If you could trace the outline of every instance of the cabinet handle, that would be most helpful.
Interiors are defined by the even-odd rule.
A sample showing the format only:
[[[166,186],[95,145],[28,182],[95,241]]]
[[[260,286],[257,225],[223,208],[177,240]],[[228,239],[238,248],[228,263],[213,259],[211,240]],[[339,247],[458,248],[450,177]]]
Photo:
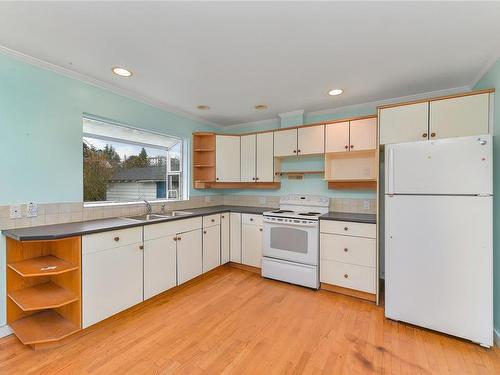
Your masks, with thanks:
[[[114,237],[114,241],[118,242],[120,239],[118,236],[116,237]]]
[[[293,153],[297,153],[297,150],[293,150]]]
[[[349,147],[348,145],[345,145],[345,148],[346,150],[350,148]]]
[[[202,232],[205,234],[208,232],[204,231]]]
[[[177,237],[174,237],[173,240],[176,241],[177,241]]]
[[[347,231],[348,231],[348,227],[344,227],[344,230]]]
[[[427,133],[423,133],[422,136],[423,138],[427,138],[428,136],[428,134]]]
[[[251,218],[250,217],[250,221],[253,221],[255,219]]]
[[[257,177],[254,179],[257,181],[260,179]]]
[[[143,244],[142,246],[141,244],[139,247],[140,250],[143,250],[144,248]]]
[[[221,215],[221,219],[224,219],[224,215]]]
[[[348,248],[344,248],[344,252],[348,252]]]
[[[255,177],[251,179],[254,181],[257,179]]]
[[[350,145],[350,148],[353,149],[354,147],[354,145]]]
[[[211,219],[211,222],[215,222],[215,219]]]
[[[300,153],[302,151],[299,149],[298,148],[297,153]]]
[[[217,181],[220,179],[217,177],[216,180]]]
[[[431,137],[435,137],[436,135],[437,134],[433,132],[432,134],[431,132]]]
[[[348,279],[347,278],[349,277],[348,274],[344,274],[344,278]]]
[[[261,228],[259,228],[259,231],[262,232],[264,230]]]
[[[181,237],[177,237],[177,240],[180,241],[181,239]]]

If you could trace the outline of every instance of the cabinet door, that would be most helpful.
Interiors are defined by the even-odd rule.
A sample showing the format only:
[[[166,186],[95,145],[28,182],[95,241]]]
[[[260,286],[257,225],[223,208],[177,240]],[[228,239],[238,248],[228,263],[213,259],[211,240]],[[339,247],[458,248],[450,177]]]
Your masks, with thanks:
[[[241,213],[237,213],[231,212],[230,215],[230,262],[241,263]]]
[[[324,146],[324,132],[325,130],[324,125],[319,125],[315,126],[310,126],[298,128],[298,149],[297,151],[298,155],[323,154],[325,149]]]
[[[175,233],[171,235],[144,241],[144,298],[147,299],[152,297],[175,286],[176,284],[176,248]]]
[[[140,248],[141,242],[129,245],[85,253],[82,257],[82,262],[83,328],[90,326],[132,306],[143,301],[143,252]]]
[[[215,225],[217,226],[212,226],[203,230],[203,272],[206,272],[220,265],[220,225]]]
[[[256,175],[256,135],[254,134],[249,135],[241,136],[241,182],[254,182]]]
[[[418,141],[428,139],[428,116],[429,102],[413,104],[381,109],[379,113],[380,135],[380,144],[385,144]]]
[[[242,243],[241,247],[242,261],[243,264],[261,268],[262,248],[262,227],[256,225],[242,224],[242,234],[241,232]]]
[[[288,129],[290,130],[274,131],[274,156],[277,157],[288,156],[292,156],[297,154],[297,129]]]
[[[190,280],[202,274],[203,267],[202,258],[202,230],[200,229],[195,230],[183,233],[177,235],[177,275],[178,285]]]
[[[433,139],[489,134],[489,94],[487,94],[474,95],[435,101],[430,103],[430,138]]]
[[[258,182],[274,182],[274,156],[273,143],[274,141],[273,132],[268,132],[266,133],[261,133],[257,134],[257,154],[256,158],[257,168],[257,173],[256,177]]]
[[[221,247],[221,264],[224,264],[230,261],[230,257],[230,213],[226,212],[221,214],[220,218],[221,218],[220,222],[221,230],[221,241],[220,239]]]
[[[330,124],[326,124],[326,152],[340,152],[349,150],[349,121],[345,122],[339,122]]]
[[[240,182],[240,137],[238,136],[216,135],[216,181],[221,182]]]
[[[367,119],[357,120],[350,122],[350,150],[352,151],[373,150],[377,148],[376,139],[376,130],[377,126],[376,122],[376,118],[371,118]]]

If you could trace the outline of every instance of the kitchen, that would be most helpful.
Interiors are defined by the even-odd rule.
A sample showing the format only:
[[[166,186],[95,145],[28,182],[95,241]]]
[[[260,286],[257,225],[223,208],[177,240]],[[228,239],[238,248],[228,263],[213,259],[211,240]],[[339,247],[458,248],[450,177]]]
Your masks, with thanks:
[[[493,167],[499,121],[494,112],[500,80],[500,60],[486,40],[497,41],[496,22],[483,22],[500,14],[498,4],[312,4],[135,3],[114,5],[83,2],[76,4],[1,4],[0,49],[2,116],[1,148],[5,180],[0,187],[1,270],[0,293],[0,372],[194,373],[287,372],[364,373],[405,372],[452,373],[493,373],[500,372],[497,240],[495,231],[498,208],[493,198],[500,186]],[[298,77],[295,69],[309,63],[300,58],[286,67],[273,64],[293,55],[294,43],[270,53],[267,46],[243,39],[245,35],[264,33],[277,45],[281,34],[271,27],[285,8],[291,17],[327,19],[334,11],[344,14],[346,28],[357,6],[377,14],[364,17],[367,32],[373,20],[390,22],[392,11],[416,27],[408,31],[415,46],[422,30],[412,18],[422,11],[437,28],[444,13],[451,19],[450,27],[465,38],[459,40],[450,33],[440,33],[428,49],[437,54],[443,42],[457,49],[466,42],[476,58],[457,62],[452,52],[441,55],[446,67],[433,66],[431,58],[418,61],[401,53],[406,88],[397,87],[396,63],[388,67],[365,60],[361,71],[337,64],[340,75],[331,71],[330,63],[311,62],[310,75]],[[225,72],[229,77],[242,77],[238,95],[230,95],[232,80],[213,81],[220,67],[208,58],[203,69],[187,61],[202,61],[205,50],[198,49],[201,31],[228,43],[241,39],[240,53],[250,46],[274,59],[256,70],[268,78],[252,82],[248,55],[227,56]],[[150,34],[146,19],[167,35],[178,54],[155,50],[152,42],[147,51],[180,74],[174,75],[116,43],[116,51],[107,51],[108,42],[124,34],[136,44]],[[82,29],[60,34],[49,26],[85,19],[93,23],[100,38],[85,39]],[[359,75],[367,81],[380,74],[387,82],[372,93],[361,94]],[[243,21],[246,16],[268,12],[262,31]],[[139,19],[144,27],[135,34],[123,25],[127,16]],[[124,17],[105,33],[109,15],[117,10]],[[221,35],[215,26],[223,19],[236,35]],[[483,21],[464,26],[464,17],[471,12]],[[296,38],[319,38],[322,33],[310,29]],[[82,55],[82,50],[102,59],[97,66]],[[338,55],[314,45],[309,53]],[[396,47],[389,43],[378,46],[388,52]],[[304,94],[288,93],[296,84]],[[377,24],[379,37],[389,30]],[[176,32],[185,45],[175,46]],[[197,81],[198,68],[208,75]],[[24,22],[8,22],[21,14]],[[201,24],[187,28],[195,18]],[[484,45],[472,41],[483,37]]]

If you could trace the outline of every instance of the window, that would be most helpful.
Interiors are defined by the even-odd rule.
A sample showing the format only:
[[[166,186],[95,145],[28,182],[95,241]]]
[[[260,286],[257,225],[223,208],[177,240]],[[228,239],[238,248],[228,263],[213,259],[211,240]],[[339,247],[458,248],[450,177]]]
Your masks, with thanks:
[[[187,186],[186,177],[183,171],[183,159],[184,145],[181,139],[136,129],[84,116],[83,123],[83,180],[84,202],[119,203],[147,200],[178,200],[187,199],[185,186]]]

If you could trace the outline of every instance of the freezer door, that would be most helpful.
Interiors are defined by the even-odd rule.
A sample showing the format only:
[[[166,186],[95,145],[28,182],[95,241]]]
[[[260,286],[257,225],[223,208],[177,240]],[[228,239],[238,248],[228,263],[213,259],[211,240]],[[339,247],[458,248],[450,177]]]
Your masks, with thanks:
[[[426,194],[465,195],[492,194],[492,137],[488,135],[481,136],[465,137],[438,140],[396,144],[386,146],[385,181],[385,194]]]
[[[487,346],[493,345],[493,287],[492,248],[492,197],[453,196],[385,196],[385,315],[389,318],[406,322],[471,340]]]

